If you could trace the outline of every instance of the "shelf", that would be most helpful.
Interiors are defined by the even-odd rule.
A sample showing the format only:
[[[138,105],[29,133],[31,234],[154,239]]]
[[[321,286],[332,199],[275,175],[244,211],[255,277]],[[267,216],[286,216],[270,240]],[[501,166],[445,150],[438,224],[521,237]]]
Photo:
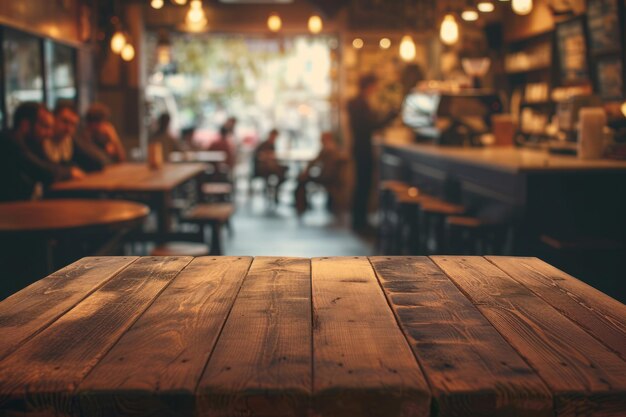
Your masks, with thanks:
[[[552,68],[550,64],[545,64],[547,65],[543,65],[526,69],[515,70],[511,71],[505,70],[506,75],[516,75],[529,73],[541,71],[548,71]]]

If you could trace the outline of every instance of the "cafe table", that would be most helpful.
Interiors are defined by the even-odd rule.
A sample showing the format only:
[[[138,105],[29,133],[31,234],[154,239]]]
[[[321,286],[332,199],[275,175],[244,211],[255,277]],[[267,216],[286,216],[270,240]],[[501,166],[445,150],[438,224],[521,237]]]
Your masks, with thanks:
[[[59,182],[52,185],[48,194],[52,197],[71,197],[92,198],[96,197],[117,198],[142,202],[146,204],[158,214],[158,232],[164,235],[171,231],[171,223],[172,204],[175,191],[188,182],[194,180],[198,180],[208,165],[201,163],[164,163],[160,169],[152,169],[145,163],[121,163],[108,166],[102,171],[88,174],[85,178]]]
[[[98,416],[129,415],[220,416],[626,416],[626,306],[537,258],[436,256],[432,257],[333,257],[312,259],[271,257],[128,257],[84,258],[0,302],[0,414]]]

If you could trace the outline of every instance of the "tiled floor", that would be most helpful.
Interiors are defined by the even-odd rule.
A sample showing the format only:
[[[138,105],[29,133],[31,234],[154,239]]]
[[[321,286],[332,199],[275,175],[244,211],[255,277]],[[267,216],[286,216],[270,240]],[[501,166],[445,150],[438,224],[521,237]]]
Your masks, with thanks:
[[[356,235],[348,228],[346,219],[340,219],[324,210],[326,195],[320,192],[312,194],[312,207],[299,220],[292,205],[293,199],[292,191],[295,184],[291,181],[282,186],[278,205],[274,207],[268,203],[262,192],[255,191],[250,199],[246,190],[239,190],[237,202],[237,212],[232,221],[233,234],[224,236],[224,255],[271,256],[316,257],[325,256],[364,256],[372,254],[373,243]]]

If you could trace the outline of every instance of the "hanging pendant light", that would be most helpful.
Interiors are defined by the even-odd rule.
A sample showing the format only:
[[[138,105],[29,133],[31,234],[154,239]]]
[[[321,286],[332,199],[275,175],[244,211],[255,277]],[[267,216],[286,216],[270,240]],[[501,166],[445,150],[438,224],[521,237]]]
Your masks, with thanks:
[[[490,13],[494,11],[495,9],[495,5],[490,1],[480,1],[477,5],[477,9],[481,12],[486,13]]]
[[[626,116],[626,102],[624,102],[621,106],[621,111],[623,114],[625,118]]]
[[[453,45],[458,41],[459,37],[459,27],[457,22],[453,14],[449,13],[445,15],[440,28],[440,38],[443,43],[447,45]]]
[[[161,65],[167,65],[171,63],[171,57],[172,53],[171,49],[171,43],[168,35],[166,30],[160,31],[157,46],[157,62]]]
[[[206,27],[208,22],[203,8],[201,0],[193,0],[190,2],[190,6],[185,19],[186,27],[191,31],[196,32],[203,31]]]
[[[533,0],[512,0],[512,8],[515,13],[519,15],[527,15],[532,11],[533,7]]]
[[[399,51],[401,59],[406,62],[409,62],[415,59],[416,55],[416,46],[413,39],[410,35],[405,35],[402,39],[400,44]]]
[[[391,41],[390,39],[385,37],[385,38],[380,39],[379,44],[380,48],[385,50],[390,48],[391,46]]]
[[[308,27],[309,31],[313,34],[319,34],[323,29],[323,22],[320,16],[318,15],[311,15],[308,21]]]
[[[468,0],[461,14],[461,18],[465,21],[472,22],[478,20],[479,16],[478,13],[471,0]]]
[[[359,38],[355,38],[352,43],[352,44],[355,49],[359,49],[363,48],[364,44],[364,43],[363,39]]]
[[[135,54],[135,50],[132,44],[128,43],[126,43],[126,44],[123,48],[120,53],[121,57],[124,61],[130,61],[134,58]]]
[[[273,13],[268,17],[267,24],[268,28],[271,32],[276,33],[280,31],[282,27],[282,21],[280,17],[277,13]]]
[[[185,5],[187,2],[187,0],[173,0],[174,3],[178,5]]]
[[[114,53],[119,54],[120,54],[127,42],[126,36],[125,35],[120,29],[116,30],[111,39],[110,44],[111,49]]]
[[[150,6],[155,9],[161,9],[164,5],[164,1],[162,0],[151,0]]]

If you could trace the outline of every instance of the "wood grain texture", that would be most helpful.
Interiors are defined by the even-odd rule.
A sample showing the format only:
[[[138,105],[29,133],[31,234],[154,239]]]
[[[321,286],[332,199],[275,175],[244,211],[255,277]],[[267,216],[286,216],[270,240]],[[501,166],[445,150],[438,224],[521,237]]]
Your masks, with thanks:
[[[622,359],[626,359],[626,306],[612,298],[579,280],[536,258],[490,257],[486,258],[513,278],[528,288],[563,314],[581,326],[589,333],[620,355]]]
[[[317,258],[312,260],[314,375],[314,408],[317,415],[326,416],[429,416],[430,392],[425,379],[375,277],[374,272],[367,258]]]
[[[72,398],[74,390],[87,374],[179,272],[190,262],[191,258],[146,257],[138,260],[121,272],[67,313],[0,362],[0,409],[18,411],[31,415],[64,415],[73,412],[76,405]]]
[[[137,416],[170,415],[193,415],[195,406],[194,393],[203,370],[252,261],[251,257],[202,257],[194,260],[181,272],[159,297],[108,353],[81,384],[78,390],[82,414],[90,416],[131,415]]]
[[[4,300],[0,304],[0,358],[4,358],[31,337],[52,323],[106,282],[137,259],[136,257],[91,257],[82,259],[68,266],[33,284]],[[10,276],[2,279],[11,279]]]
[[[372,257],[370,259],[394,312],[422,367],[432,389],[434,408],[439,416],[553,416],[553,404],[550,392],[538,376],[437,266],[427,257]]]
[[[557,416],[623,416],[626,411],[626,362],[546,302],[484,258],[454,257],[435,256],[433,260],[470,299],[501,334],[527,361],[540,376],[552,391],[555,399],[555,412]]]
[[[308,412],[311,389],[311,316],[310,263],[309,259],[285,258],[259,258],[254,260],[197,389],[198,416],[304,416]]]

